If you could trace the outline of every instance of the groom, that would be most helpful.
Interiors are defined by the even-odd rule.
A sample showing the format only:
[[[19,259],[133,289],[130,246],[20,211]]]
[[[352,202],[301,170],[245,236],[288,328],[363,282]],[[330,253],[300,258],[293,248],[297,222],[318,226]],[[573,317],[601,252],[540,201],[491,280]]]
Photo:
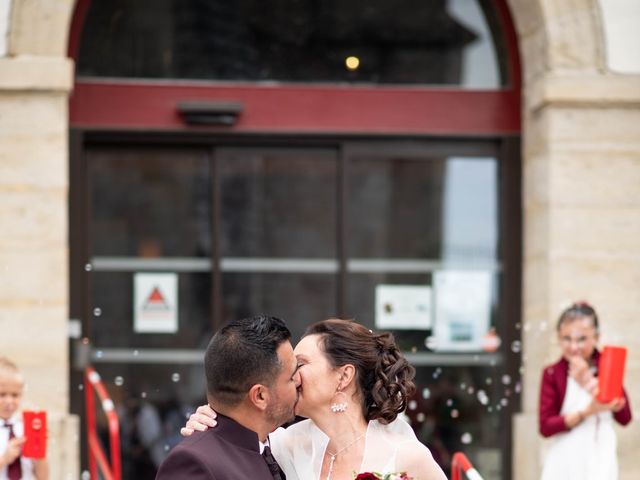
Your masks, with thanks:
[[[155,480],[184,479],[205,479],[228,480],[246,479],[259,480],[285,479],[271,455],[267,435],[278,427],[294,418],[294,410],[298,397],[297,389],[300,384],[297,362],[290,342],[291,334],[282,320],[267,316],[257,316],[250,318],[231,322],[212,337],[205,354],[205,368],[208,403],[217,413],[217,428],[195,433],[184,440],[172,450],[160,467]]]

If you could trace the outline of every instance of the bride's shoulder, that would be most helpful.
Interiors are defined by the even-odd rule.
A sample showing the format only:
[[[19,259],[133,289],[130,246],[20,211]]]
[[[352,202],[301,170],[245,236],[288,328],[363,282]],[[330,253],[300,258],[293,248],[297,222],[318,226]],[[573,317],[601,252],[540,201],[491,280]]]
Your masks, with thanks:
[[[444,473],[433,457],[429,449],[423,444],[416,439],[415,441],[407,442],[403,444],[401,449],[398,450],[397,466],[400,471],[413,472],[420,472],[420,476],[416,476],[415,473],[412,476],[418,480],[446,480]]]
[[[392,449],[396,451],[396,469],[399,471],[406,471],[417,480],[447,480],[440,466],[435,461],[430,451],[424,444],[419,441],[410,425],[401,417],[399,417],[387,425],[377,421],[371,424],[377,433],[376,437],[382,442],[374,442],[380,445],[388,445],[387,451]],[[416,472],[421,472],[417,476]]]
[[[316,426],[312,421],[308,419],[304,419],[296,422],[288,426],[284,429],[286,432],[290,432],[292,434],[301,434],[301,433],[305,434],[312,430]]]
[[[307,437],[312,430],[314,424],[309,420],[303,420],[290,425],[285,428],[281,427],[279,428],[269,435],[271,439],[275,437],[279,441],[287,441],[291,442],[300,437]]]

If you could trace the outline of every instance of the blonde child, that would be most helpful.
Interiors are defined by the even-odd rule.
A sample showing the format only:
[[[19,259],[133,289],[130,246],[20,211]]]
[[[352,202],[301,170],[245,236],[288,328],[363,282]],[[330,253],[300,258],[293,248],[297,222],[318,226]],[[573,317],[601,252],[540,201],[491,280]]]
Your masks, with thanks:
[[[5,357],[0,357],[0,480],[48,480],[48,464],[46,459],[29,459],[21,456],[22,448],[26,440],[23,436],[24,428],[21,412],[19,411],[24,387],[24,380],[17,366]]]

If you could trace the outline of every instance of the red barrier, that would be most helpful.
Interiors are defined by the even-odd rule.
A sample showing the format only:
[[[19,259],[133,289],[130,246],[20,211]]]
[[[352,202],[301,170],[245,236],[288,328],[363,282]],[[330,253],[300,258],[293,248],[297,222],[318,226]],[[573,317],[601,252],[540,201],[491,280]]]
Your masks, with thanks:
[[[464,453],[460,452],[456,452],[453,456],[452,461],[452,480],[461,480],[466,477],[469,480],[483,480],[481,476],[473,466]],[[464,473],[465,477],[462,477],[462,473]]]
[[[84,383],[88,446],[88,456],[90,479],[98,479],[98,469],[105,480],[121,480],[121,461],[119,423],[114,407],[114,403],[110,398],[103,384],[99,375],[90,365],[85,370]],[[102,409],[108,420],[111,463],[110,464],[98,437],[96,427],[95,397],[96,393],[100,400]]]

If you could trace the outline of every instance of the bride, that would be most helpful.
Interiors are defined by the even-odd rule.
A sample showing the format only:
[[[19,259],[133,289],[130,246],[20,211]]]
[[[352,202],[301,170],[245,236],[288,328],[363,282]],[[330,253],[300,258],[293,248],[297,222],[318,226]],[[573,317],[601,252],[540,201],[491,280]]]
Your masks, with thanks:
[[[309,418],[285,429],[281,427],[268,436],[273,455],[289,480],[352,480],[357,473],[368,472],[391,473],[406,472],[414,480],[446,480],[444,473],[434,460],[428,448],[419,442],[409,424],[398,416],[407,407],[407,399],[414,389],[413,378],[415,370],[402,355],[390,333],[375,334],[360,324],[346,320],[330,319],[311,325],[295,349],[301,381],[295,414]],[[209,406],[201,406],[180,432],[186,436],[215,424],[215,413]]]

